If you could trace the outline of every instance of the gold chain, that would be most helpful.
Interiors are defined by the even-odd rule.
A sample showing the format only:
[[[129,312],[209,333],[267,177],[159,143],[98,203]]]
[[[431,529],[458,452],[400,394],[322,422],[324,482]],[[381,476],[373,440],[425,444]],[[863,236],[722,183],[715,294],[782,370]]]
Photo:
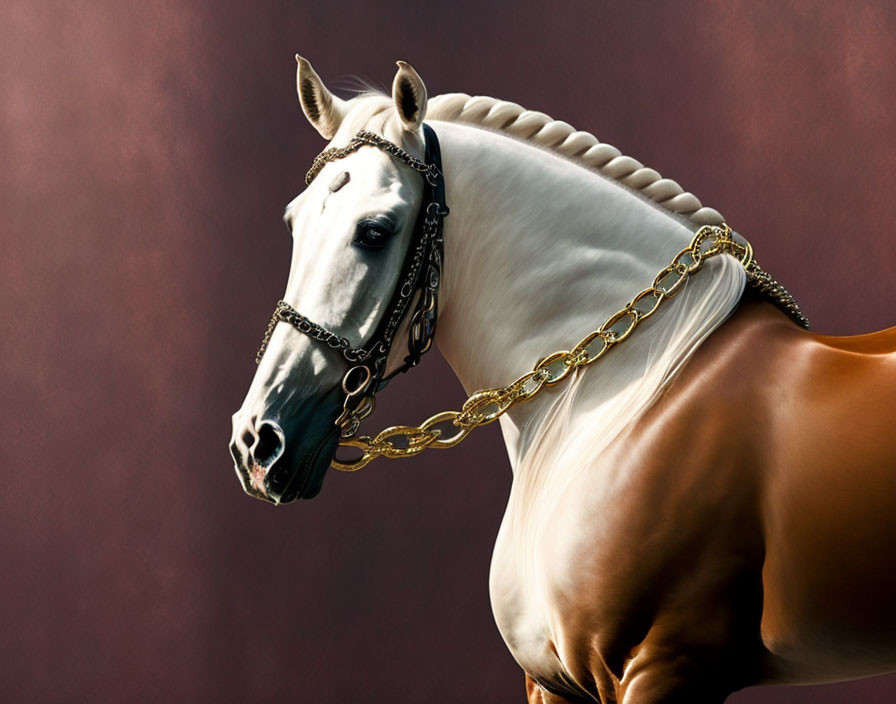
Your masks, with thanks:
[[[717,226],[703,226],[695,234],[690,244],[675,255],[670,264],[657,274],[650,286],[640,292],[623,307],[569,350],[555,352],[539,360],[533,369],[506,386],[478,391],[469,397],[460,411],[444,411],[432,416],[418,426],[395,426],[384,429],[375,436],[348,437],[340,440],[340,445],[361,449],[362,455],[354,461],[333,461],[331,467],[343,471],[357,471],[377,457],[399,458],[413,456],[428,448],[445,449],[457,445],[475,428],[495,421],[512,407],[537,395],[543,388],[553,386],[568,378],[574,371],[594,363],[611,349],[627,339],[640,323],[653,315],[663,302],[674,297],[689,277],[701,269],[706,260],[723,252],[735,256],[749,273],[762,271],[753,260],[752,248],[749,243],[741,244],[731,237],[731,229],[725,224]]]

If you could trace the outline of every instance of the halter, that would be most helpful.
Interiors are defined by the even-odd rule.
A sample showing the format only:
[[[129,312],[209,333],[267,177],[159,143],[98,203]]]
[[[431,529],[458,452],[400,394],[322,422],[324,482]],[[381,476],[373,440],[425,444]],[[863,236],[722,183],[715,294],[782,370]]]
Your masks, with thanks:
[[[424,178],[424,191],[411,242],[406,253],[403,268],[386,313],[370,338],[359,347],[353,347],[348,339],[305,317],[284,300],[278,301],[256,357],[259,364],[277,323],[284,322],[311,338],[339,352],[352,365],[343,377],[342,389],[346,395],[342,414],[335,420],[344,439],[356,434],[362,420],[373,411],[376,393],[384,388],[392,377],[417,365],[423,355],[431,348],[436,328],[443,253],[443,219],[450,213],[446,203],[439,142],[435,132],[429,125],[423,124],[425,143],[425,161],[421,161],[390,141],[367,130],[360,130],[345,147],[326,149],[314,159],[305,179],[308,186],[327,163],[343,158],[365,146],[376,147],[421,173]],[[408,332],[408,352],[401,366],[386,376],[386,364],[394,338],[413,301],[414,305]]]

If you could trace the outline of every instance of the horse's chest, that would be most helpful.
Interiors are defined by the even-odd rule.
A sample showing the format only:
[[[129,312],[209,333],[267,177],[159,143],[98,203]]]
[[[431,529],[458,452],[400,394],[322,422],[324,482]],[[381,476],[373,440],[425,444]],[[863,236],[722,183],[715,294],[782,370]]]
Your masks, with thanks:
[[[567,675],[576,642],[593,633],[600,616],[597,610],[602,602],[599,592],[604,588],[597,579],[593,548],[599,541],[594,534],[599,528],[594,519],[588,524],[572,518],[584,516],[575,497],[565,499],[562,511],[548,511],[543,514],[522,515],[523,508],[510,503],[495,545],[490,574],[490,595],[497,626],[517,662],[531,675],[544,681],[568,681]],[[580,559],[584,550],[592,554],[587,560]]]
[[[542,575],[528,569],[524,562],[527,551],[526,543],[512,534],[506,518],[498,537],[492,559],[489,584],[492,607],[497,626],[507,646],[516,660],[525,671],[534,676],[549,674],[559,666],[551,650],[551,604],[541,583]]]
[[[670,561],[674,562],[681,552],[680,529],[692,528],[695,516],[684,500],[677,511],[657,500],[658,492],[649,481],[636,478],[630,468],[619,462],[619,471],[626,474],[616,476],[607,468],[584,473],[561,489],[540,486],[541,495],[553,497],[550,506],[530,501],[512,493],[494,550],[490,578],[490,594],[496,623],[515,659],[529,674],[541,680],[569,684],[573,675],[594,663],[596,642],[601,642],[601,661],[617,661],[633,648],[631,624],[649,617],[645,608],[657,603],[670,583],[662,577]],[[657,513],[667,511],[677,516],[675,531],[668,528],[671,524],[656,520]],[[615,670],[606,677],[620,675]]]

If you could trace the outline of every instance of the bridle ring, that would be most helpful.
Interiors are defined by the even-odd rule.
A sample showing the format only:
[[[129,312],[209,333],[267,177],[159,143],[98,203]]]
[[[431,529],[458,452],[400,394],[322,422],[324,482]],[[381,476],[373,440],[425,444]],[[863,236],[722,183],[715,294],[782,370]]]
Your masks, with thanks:
[[[344,376],[342,382],[342,389],[350,398],[364,392],[372,379],[372,371],[365,365],[358,365],[349,369]],[[356,386],[349,385],[350,378],[355,372],[360,370],[361,376]]]

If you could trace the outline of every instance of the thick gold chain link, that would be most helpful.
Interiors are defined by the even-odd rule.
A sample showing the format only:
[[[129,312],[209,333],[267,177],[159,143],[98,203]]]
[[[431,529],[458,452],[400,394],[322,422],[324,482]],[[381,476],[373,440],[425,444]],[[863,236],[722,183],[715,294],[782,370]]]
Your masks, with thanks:
[[[444,411],[429,418],[418,426],[392,426],[374,435],[342,438],[339,445],[360,449],[362,453],[359,458],[349,461],[334,460],[331,466],[339,471],[357,471],[378,457],[396,458],[413,456],[428,448],[445,449],[457,445],[477,427],[492,423],[514,406],[530,399],[547,387],[553,386],[570,377],[574,371],[591,365],[629,337],[640,323],[652,316],[666,300],[673,298],[681,289],[688,278],[701,269],[705,260],[725,252],[736,257],[748,272],[759,270],[753,259],[752,248],[749,243],[742,244],[732,239],[730,227],[723,225],[702,227],[696,232],[690,244],[675,255],[670,264],[657,274],[650,286],[640,292],[623,307],[569,350],[558,351],[539,360],[533,369],[506,386],[478,391],[470,396],[459,411]]]

